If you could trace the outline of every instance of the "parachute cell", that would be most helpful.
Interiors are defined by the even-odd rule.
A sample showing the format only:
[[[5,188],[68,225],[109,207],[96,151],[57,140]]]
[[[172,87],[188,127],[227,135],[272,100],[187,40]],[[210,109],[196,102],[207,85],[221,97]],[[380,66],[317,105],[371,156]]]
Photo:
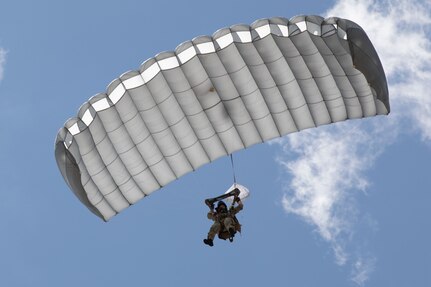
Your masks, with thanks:
[[[386,78],[376,51],[362,28],[349,20],[334,18],[324,19],[318,16],[299,16],[291,19],[277,18],[259,20],[250,25],[237,25],[217,31],[212,37],[202,36],[179,45],[174,52],[163,52],[144,62],[138,71],[127,72],[111,83],[105,93],[96,95],[81,106],[77,117],[68,120],[56,136],[55,154],[58,166],[66,182],[79,199],[94,213],[106,221],[132,204],[185,174],[216,159],[247,147],[300,130],[346,120],[388,114],[390,110]]]

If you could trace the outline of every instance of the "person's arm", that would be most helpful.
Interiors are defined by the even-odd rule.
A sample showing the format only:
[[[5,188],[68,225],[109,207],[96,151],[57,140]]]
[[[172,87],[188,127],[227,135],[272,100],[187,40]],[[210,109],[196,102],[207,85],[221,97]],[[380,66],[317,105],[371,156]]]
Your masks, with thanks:
[[[233,208],[233,214],[237,214],[239,212],[243,209],[243,204],[240,198],[238,197],[236,197],[235,200],[238,205],[237,206]]]
[[[213,220],[215,221],[216,217],[215,218],[214,203],[207,199],[206,201],[205,199],[205,204],[209,207],[210,211],[208,212],[207,217],[208,219]]]
[[[209,207],[210,211],[213,211],[214,209],[214,202],[209,200],[210,199],[206,199],[205,202],[205,204]]]
[[[215,221],[217,221],[217,217],[218,215],[216,211],[212,210],[208,212],[207,217],[209,219]]]

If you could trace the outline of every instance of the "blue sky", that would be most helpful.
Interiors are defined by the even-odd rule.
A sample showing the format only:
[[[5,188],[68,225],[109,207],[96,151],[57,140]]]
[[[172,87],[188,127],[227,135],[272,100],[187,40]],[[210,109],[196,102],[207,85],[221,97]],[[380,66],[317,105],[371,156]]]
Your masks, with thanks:
[[[431,8],[428,2],[400,0],[396,1],[333,1],[187,1],[170,3],[159,1],[91,1],[2,1],[0,5],[0,286],[219,286],[220,282],[242,286],[388,286],[431,286],[431,222],[430,196],[431,128]],[[291,17],[300,14],[330,15],[353,19],[366,30],[380,55],[389,80],[392,112],[388,117],[357,121],[307,131],[236,153],[235,162],[238,182],[248,187],[252,193],[239,217],[243,225],[243,234],[233,243],[216,241],[213,249],[202,244],[211,222],[207,220],[203,199],[220,194],[233,183],[229,158],[222,158],[174,182],[105,223],[88,211],[69,190],[57,168],[54,157],[54,140],[58,130],[68,118],[74,116],[81,104],[94,94],[104,91],[110,81],[126,71],[138,68],[143,61],[162,51],[172,50],[180,43],[199,35],[210,35],[219,28],[239,23],[251,23],[256,19],[275,16]],[[328,204],[323,208],[312,209],[314,199],[323,197]],[[327,168],[327,157],[334,158],[331,171]],[[311,174],[299,167],[312,167]],[[327,148],[336,141],[338,149]]]

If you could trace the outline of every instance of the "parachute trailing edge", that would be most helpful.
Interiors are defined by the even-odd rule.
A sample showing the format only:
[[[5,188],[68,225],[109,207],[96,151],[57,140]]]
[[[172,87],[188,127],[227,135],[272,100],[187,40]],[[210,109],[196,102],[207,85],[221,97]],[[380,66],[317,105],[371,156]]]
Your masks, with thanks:
[[[389,114],[390,110],[387,82],[380,60],[371,42],[362,28],[349,20],[334,17],[326,19],[318,16],[298,16],[289,20],[282,18],[261,19],[250,25],[236,25],[219,30],[211,36],[202,36],[180,44],[174,51],[161,53],[143,63],[138,71],[129,71],[110,83],[106,91],[91,98],[80,107],[77,117],[69,119],[58,133],[55,145],[55,155],[59,169],[66,182],[81,202],[95,214],[106,221],[132,204],[180,177],[216,159],[247,147],[305,129],[346,120]]]

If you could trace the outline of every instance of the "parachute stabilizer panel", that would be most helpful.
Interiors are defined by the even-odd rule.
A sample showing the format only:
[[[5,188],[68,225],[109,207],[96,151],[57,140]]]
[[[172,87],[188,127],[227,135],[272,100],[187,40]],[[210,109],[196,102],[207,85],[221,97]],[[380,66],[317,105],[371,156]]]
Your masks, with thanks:
[[[258,20],[251,25],[237,25],[217,31],[212,37],[203,36],[181,44],[172,52],[163,52],[144,62],[138,71],[127,72],[111,83],[106,92],[95,96],[81,106],[77,117],[68,120],[57,136],[55,156],[60,170],[69,186],[77,196],[93,213],[106,220],[148,195],[185,174],[216,159],[252,145],[304,129],[346,120],[388,114],[390,110],[387,85],[382,66],[375,50],[362,28],[348,20],[337,18],[324,19],[318,16],[299,16],[291,19],[275,18]]]

